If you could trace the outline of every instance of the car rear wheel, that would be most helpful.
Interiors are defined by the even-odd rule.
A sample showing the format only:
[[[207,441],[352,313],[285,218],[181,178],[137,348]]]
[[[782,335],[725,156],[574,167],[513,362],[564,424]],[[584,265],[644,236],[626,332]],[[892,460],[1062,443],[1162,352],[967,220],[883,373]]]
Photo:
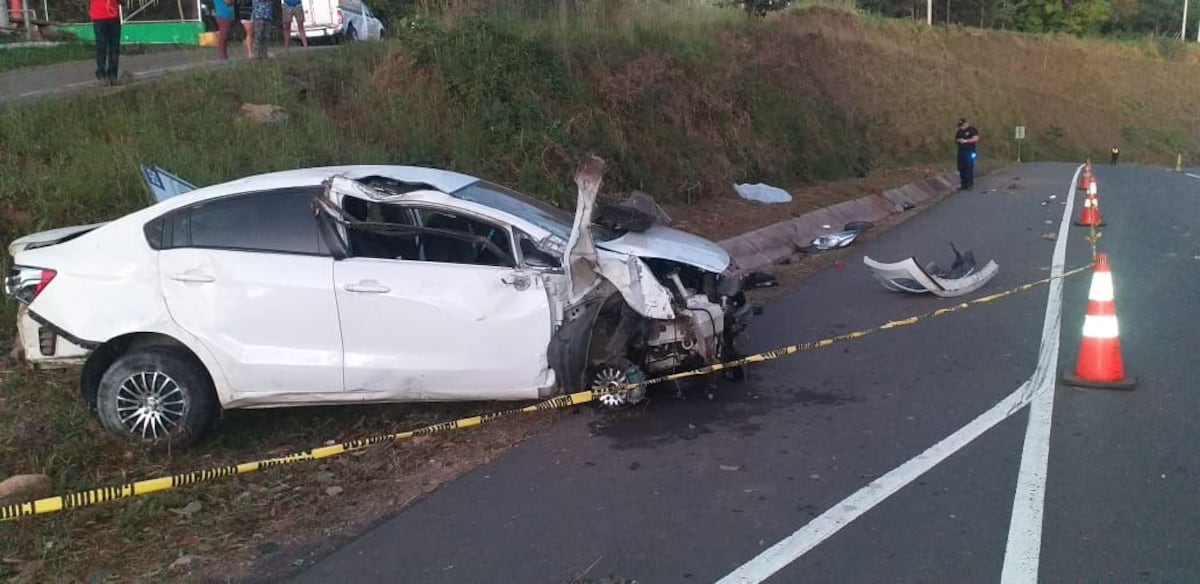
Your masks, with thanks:
[[[215,418],[217,405],[211,382],[200,364],[179,352],[163,348],[144,348],[126,354],[113,363],[101,379],[97,395],[97,410],[103,426],[110,432],[150,447],[188,447],[206,432]]]

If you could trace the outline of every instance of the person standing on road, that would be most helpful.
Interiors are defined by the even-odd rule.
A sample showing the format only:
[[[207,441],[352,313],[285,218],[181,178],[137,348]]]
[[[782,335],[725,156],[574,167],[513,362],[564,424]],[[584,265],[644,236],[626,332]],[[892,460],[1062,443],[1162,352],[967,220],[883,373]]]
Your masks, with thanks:
[[[308,47],[307,43],[306,34],[304,26],[304,12],[302,0],[283,0],[282,12],[283,30],[283,40],[285,53],[290,53],[291,25],[294,19],[297,26],[300,41],[303,47]]]
[[[976,146],[979,141],[979,133],[976,128],[970,125],[965,118],[959,118],[958,123],[958,130],[956,134],[957,152],[957,164],[960,177],[960,190],[969,190],[973,188],[974,178],[974,167],[977,155]]]
[[[214,10],[218,28],[218,49],[220,61],[229,61],[228,52],[228,39],[231,25],[235,16],[235,12],[233,4],[234,0],[214,0]]]
[[[252,7],[253,35],[253,55],[255,59],[264,59],[268,57],[269,36],[273,19],[273,2],[269,0],[253,0]]]
[[[89,15],[93,23],[96,48],[96,62],[97,66],[95,74],[98,81],[108,85],[115,85],[118,80],[118,67],[120,47],[121,25],[120,5],[118,0],[90,0]]]

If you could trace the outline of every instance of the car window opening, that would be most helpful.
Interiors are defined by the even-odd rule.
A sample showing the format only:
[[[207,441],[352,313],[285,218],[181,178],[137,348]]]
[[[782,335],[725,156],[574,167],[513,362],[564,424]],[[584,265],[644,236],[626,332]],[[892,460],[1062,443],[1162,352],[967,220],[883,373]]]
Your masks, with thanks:
[[[356,257],[480,265],[485,266],[510,267],[516,264],[511,253],[511,243],[506,229],[486,222],[442,211],[377,203],[346,197],[342,206],[348,218],[343,220],[346,227],[350,254]]]

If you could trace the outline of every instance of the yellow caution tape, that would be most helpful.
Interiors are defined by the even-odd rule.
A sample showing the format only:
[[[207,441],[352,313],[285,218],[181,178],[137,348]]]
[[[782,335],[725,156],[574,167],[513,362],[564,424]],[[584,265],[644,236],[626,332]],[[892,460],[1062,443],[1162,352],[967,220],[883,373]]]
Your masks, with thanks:
[[[445,422],[409,431],[361,439],[299,452],[281,457],[207,469],[144,480],[113,487],[100,488],[41,499],[28,503],[0,506],[0,522],[32,515],[53,513],[64,510],[95,505],[118,499],[144,495],[222,478],[252,473],[258,471],[305,461],[321,459],[361,450],[380,444],[472,427],[513,415],[565,408],[593,401],[598,393],[587,391],[555,397],[527,407],[517,408]]]
[[[766,362],[786,356],[830,346],[837,343],[860,339],[875,332],[914,324],[923,320],[959,311],[974,305],[989,303],[1051,282],[1056,279],[1063,279],[1093,268],[1094,263],[1068,271],[1057,277],[1051,277],[1019,286],[1009,290],[888,323],[875,327],[857,331],[822,340],[787,346],[724,363],[710,365],[692,370],[668,375],[648,380],[639,385],[647,385],[683,379],[712,373],[749,364]]]
[[[1057,276],[1022,285],[1013,289],[866,329],[822,340],[786,346],[733,361],[660,377],[614,389],[589,391],[559,396],[522,408],[517,408],[445,422],[408,431],[349,441],[299,452],[285,456],[149,479],[112,487],[105,487],[45,498],[30,502],[0,506],[0,521],[9,521],[24,517],[96,505],[115,500],[148,494],[301,462],[326,458],[366,449],[375,445],[473,427],[515,415],[561,409],[594,401],[602,394],[629,390],[644,386],[698,376],[755,363],[760,363],[861,338],[878,331],[912,325],[923,320],[959,311],[974,305],[989,303],[1058,279],[1072,276],[1092,268],[1090,264]]]

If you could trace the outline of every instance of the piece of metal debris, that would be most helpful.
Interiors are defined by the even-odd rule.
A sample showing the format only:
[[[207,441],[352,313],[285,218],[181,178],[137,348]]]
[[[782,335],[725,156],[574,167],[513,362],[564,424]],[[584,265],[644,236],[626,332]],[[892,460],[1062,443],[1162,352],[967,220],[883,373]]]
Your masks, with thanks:
[[[952,242],[951,247],[955,254],[955,260],[949,269],[943,269],[932,261],[922,268],[914,256],[894,263],[881,263],[866,256],[862,259],[878,281],[888,290],[913,294],[930,293],[942,297],[955,297],[964,295],[979,289],[992,279],[998,271],[998,265],[993,261],[989,261],[982,269],[978,269],[973,253],[969,251],[961,254]]]
[[[844,231],[820,236],[812,240],[811,247],[823,251],[847,247],[863,232],[871,229],[875,227],[875,223],[868,221],[853,221],[844,225]],[[823,229],[831,229],[832,225],[823,225]]]
[[[812,246],[819,250],[829,250],[847,247],[856,239],[861,232],[857,230],[851,230],[819,236],[812,241]]]

